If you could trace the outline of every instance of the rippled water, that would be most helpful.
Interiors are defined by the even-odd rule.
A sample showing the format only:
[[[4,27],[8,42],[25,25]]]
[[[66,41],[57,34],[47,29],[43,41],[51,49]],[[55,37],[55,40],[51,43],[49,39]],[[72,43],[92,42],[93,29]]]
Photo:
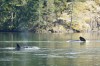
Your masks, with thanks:
[[[100,66],[100,37],[99,33],[82,33],[66,34],[41,34],[25,33],[0,33],[0,62],[0,66]],[[87,40],[86,42],[74,41],[75,40],[79,40],[78,36],[84,36]],[[21,50],[19,51],[15,50],[16,44],[16,43],[20,44],[21,48]]]

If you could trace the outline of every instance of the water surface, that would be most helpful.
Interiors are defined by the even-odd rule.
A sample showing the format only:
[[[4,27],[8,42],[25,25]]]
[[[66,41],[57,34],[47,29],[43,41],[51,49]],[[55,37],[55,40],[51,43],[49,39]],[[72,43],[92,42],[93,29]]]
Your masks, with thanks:
[[[99,33],[81,33],[65,34],[41,34],[27,33],[29,32],[23,33],[9,33],[5,32],[7,33],[0,33],[0,66],[100,66],[100,40],[99,42],[100,37]],[[15,50],[16,44],[17,43],[19,43],[21,46],[22,47],[28,46],[29,48],[22,49],[19,51]],[[87,40],[87,42],[83,42],[71,41],[74,40],[79,40],[79,36],[82,36],[86,38]]]

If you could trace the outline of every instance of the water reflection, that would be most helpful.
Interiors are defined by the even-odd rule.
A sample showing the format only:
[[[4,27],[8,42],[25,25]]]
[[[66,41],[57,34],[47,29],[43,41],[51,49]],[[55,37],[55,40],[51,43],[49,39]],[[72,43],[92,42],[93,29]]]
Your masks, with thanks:
[[[1,42],[0,43],[0,66],[100,66],[100,47],[99,40],[100,36],[99,35],[94,33],[95,34],[87,34],[89,33],[84,34],[32,34],[34,33],[25,34],[27,38],[25,39],[24,40],[21,32],[21,34],[19,33],[1,33],[2,38],[0,37]],[[78,40],[78,37],[81,35],[82,35],[90,42],[67,42],[67,40]],[[18,43],[22,46],[20,47],[28,46],[31,48],[23,49],[21,51],[17,51],[13,49],[16,47],[16,43]],[[36,49],[32,47],[37,47],[40,49]]]

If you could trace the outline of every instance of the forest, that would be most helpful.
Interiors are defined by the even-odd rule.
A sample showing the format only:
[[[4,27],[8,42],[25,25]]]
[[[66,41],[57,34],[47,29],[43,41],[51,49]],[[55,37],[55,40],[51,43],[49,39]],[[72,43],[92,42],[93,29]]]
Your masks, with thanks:
[[[37,33],[49,33],[47,32],[53,33],[57,33],[74,32],[82,32],[99,31],[100,29],[100,1],[98,0],[0,0],[0,31],[10,32],[27,31],[31,31]]]

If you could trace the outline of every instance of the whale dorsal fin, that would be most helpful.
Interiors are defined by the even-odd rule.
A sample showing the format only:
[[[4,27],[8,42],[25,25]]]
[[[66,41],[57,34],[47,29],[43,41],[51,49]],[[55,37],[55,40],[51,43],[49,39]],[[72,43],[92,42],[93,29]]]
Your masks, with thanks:
[[[80,36],[81,37],[79,37],[81,41],[86,41],[85,38],[84,38]]]
[[[21,48],[19,44],[17,42],[16,47],[15,49],[17,50],[20,50]]]

